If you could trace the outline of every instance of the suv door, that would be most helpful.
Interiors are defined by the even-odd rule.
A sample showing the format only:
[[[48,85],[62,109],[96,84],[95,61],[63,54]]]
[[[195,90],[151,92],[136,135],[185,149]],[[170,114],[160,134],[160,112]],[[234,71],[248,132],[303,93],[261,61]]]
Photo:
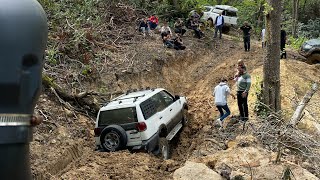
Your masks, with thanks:
[[[146,140],[152,137],[159,129],[159,127],[161,124],[159,116],[159,113],[157,113],[157,105],[155,100],[154,100],[156,95],[154,95],[140,104],[140,108],[145,122],[147,126],[147,130],[142,133],[141,132],[141,136],[142,140]]]
[[[160,94],[166,107],[161,113],[161,114],[168,122],[167,126],[170,127],[169,133],[179,122],[180,122],[182,118],[182,114],[180,109],[181,101],[179,105],[179,100],[177,101],[175,101],[174,97],[169,93],[165,91],[162,91],[158,94]]]
[[[237,25],[237,21],[238,17],[237,19],[237,13],[234,11],[224,11],[226,12],[226,16],[230,19],[229,20],[228,22],[232,25]]]
[[[125,108],[113,109],[104,111],[100,111],[98,116],[99,118],[98,123],[98,127],[102,129],[110,125],[118,125],[122,127],[126,132],[128,140],[127,145],[127,146],[131,146],[142,143],[141,142],[141,133],[137,131],[136,125],[138,122],[136,111],[136,107],[129,107]]]

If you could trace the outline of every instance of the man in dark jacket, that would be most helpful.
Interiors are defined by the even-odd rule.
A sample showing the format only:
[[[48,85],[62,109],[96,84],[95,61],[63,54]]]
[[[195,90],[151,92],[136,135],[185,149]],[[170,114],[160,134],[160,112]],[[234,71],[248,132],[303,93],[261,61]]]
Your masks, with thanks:
[[[219,37],[221,40],[222,36],[222,30],[224,23],[224,16],[223,18],[222,13],[219,13],[219,16],[216,17],[215,24],[215,31],[214,38],[218,37],[217,36],[217,32],[219,31],[220,35]]]
[[[285,48],[286,40],[286,31],[285,30],[281,30],[281,38],[280,45],[281,55],[281,59],[284,59],[282,58],[286,59],[286,52]]]
[[[239,28],[243,31],[243,35],[244,45],[245,51],[250,51],[250,30],[252,29],[250,25],[248,25],[248,22],[244,22],[244,25]]]

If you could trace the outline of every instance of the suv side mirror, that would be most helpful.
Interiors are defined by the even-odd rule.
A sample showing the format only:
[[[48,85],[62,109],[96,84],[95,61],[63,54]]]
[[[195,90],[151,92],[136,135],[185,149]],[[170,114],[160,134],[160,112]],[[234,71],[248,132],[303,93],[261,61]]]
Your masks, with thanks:
[[[179,95],[175,95],[174,99],[175,101],[180,99],[180,96]]]

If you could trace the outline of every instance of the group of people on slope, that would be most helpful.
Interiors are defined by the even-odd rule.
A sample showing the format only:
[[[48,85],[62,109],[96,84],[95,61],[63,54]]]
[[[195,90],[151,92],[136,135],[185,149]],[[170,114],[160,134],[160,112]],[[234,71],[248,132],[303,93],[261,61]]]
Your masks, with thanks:
[[[184,30],[184,22],[179,18],[178,18],[175,23],[174,25],[176,37],[174,37],[170,27],[169,28],[168,22],[165,21],[160,29],[161,38],[165,47],[169,48],[173,48],[177,50],[183,50],[186,48],[183,44],[181,37],[185,34],[186,30],[185,28]],[[158,16],[157,18],[154,14],[149,18],[142,18],[139,23],[139,31],[144,35],[142,36],[150,35],[151,31],[156,29],[158,25],[159,21]]]
[[[234,77],[234,82],[235,80],[237,88],[236,93],[236,95],[232,94],[230,89],[227,83],[227,78],[221,78],[220,82],[213,90],[214,102],[220,114],[219,118],[216,120],[222,129],[223,127],[223,123],[225,119],[225,118],[229,116],[231,112],[228,106],[227,99],[228,95],[231,95],[234,99],[237,98],[237,102],[240,115],[240,121],[246,122],[249,118],[248,109],[248,94],[250,89],[251,83],[251,76],[247,73],[247,69],[243,61],[244,60],[239,59],[237,65],[237,71]]]
[[[142,32],[143,36],[150,35],[151,30],[157,29],[156,28],[158,25],[159,21],[158,17],[154,14],[148,18],[147,17],[143,18],[139,21],[139,31]]]
[[[175,29],[176,37],[173,37],[173,34],[167,22],[164,22],[164,25],[161,27],[160,32],[163,43],[165,47],[169,48],[173,48],[177,50],[183,50],[187,47],[185,45],[184,47],[181,37],[185,32],[185,28],[184,30],[181,26],[175,27]],[[175,22],[179,25],[180,25],[180,21],[179,19]]]

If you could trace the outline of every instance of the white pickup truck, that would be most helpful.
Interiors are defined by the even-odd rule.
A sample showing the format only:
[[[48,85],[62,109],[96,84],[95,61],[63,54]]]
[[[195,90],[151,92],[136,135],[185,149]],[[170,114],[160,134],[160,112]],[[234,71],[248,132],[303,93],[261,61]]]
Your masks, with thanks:
[[[238,20],[237,13],[237,9],[231,6],[225,5],[218,5],[214,6],[204,6],[204,10],[203,15],[201,18],[202,21],[208,21],[208,20],[212,22],[212,24],[215,24],[216,17],[219,16],[220,13],[222,13],[224,20],[225,26],[237,26],[237,18]]]

